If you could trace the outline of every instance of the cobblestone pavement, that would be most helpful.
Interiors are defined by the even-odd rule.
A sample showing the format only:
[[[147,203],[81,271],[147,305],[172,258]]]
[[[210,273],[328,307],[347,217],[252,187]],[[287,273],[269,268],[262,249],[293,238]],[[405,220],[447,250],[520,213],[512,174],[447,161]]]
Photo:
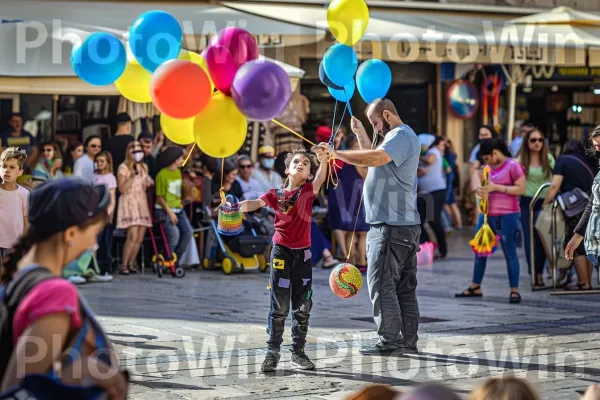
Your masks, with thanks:
[[[317,371],[296,371],[289,368],[290,354],[285,350],[278,373],[262,375],[259,369],[265,353],[265,323],[268,310],[267,274],[251,272],[226,276],[220,271],[189,272],[184,279],[158,278],[152,275],[120,277],[107,284],[95,283],[80,287],[116,346],[122,363],[133,373],[132,399],[339,399],[369,382],[386,383],[407,391],[421,383],[431,381],[446,382],[463,396],[491,375],[512,374],[527,378],[542,394],[543,399],[575,399],[591,383],[600,382],[600,314],[596,313],[600,295],[550,296],[551,291],[531,291],[526,268],[521,268],[522,305],[510,305],[506,269],[501,252],[490,259],[483,285],[484,299],[455,299],[452,295],[468,286],[472,273],[472,257],[467,243],[473,233],[465,231],[449,238],[450,258],[428,267],[420,267],[418,293],[421,312],[419,355],[404,357],[364,357],[357,352],[361,344],[372,343],[376,340],[366,285],[354,299],[337,299],[328,288],[328,271],[314,270],[314,303],[306,352],[316,363]],[[285,335],[286,344],[290,342],[288,328]]]

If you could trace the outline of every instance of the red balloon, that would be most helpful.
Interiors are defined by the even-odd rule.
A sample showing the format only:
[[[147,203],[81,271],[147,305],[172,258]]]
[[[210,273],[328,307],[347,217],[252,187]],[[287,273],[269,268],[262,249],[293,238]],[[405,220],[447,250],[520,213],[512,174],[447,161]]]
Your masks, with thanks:
[[[210,80],[205,71],[199,66],[189,61],[176,59],[165,62],[153,73],[150,86],[150,92],[154,104],[161,112],[173,118],[184,119],[193,117],[202,111],[210,101],[212,92]]]
[[[258,44],[252,35],[247,31],[238,27],[228,27],[223,29],[211,38],[210,45],[219,45],[223,46],[229,50],[233,58],[236,68],[236,72],[246,62],[258,59],[259,53]]]
[[[221,45],[218,44],[209,46],[206,50],[205,57],[208,70],[215,86],[217,89],[228,96],[231,94],[231,86],[238,68],[235,65],[232,55],[228,49]]]

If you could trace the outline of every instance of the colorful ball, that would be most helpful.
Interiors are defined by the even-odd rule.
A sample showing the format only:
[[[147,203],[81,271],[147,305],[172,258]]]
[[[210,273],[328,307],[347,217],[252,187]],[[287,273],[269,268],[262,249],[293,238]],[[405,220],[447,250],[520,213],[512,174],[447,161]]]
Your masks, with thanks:
[[[341,298],[349,298],[354,296],[361,290],[363,279],[361,272],[355,266],[345,263],[337,266],[333,269],[330,275],[329,282],[331,290],[333,291],[335,295]]]

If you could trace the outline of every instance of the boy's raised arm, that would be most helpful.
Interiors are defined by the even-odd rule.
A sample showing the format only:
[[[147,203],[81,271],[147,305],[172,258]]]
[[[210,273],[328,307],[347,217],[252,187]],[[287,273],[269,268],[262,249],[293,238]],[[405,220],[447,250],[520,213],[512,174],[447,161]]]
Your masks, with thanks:
[[[266,206],[266,202],[264,200],[258,199],[254,199],[256,200],[245,200],[240,202],[240,208],[242,212],[252,212],[257,210],[262,207]]]
[[[329,154],[326,152],[322,152],[318,157],[320,164],[315,177],[313,181],[313,194],[317,195],[326,179],[329,165]]]

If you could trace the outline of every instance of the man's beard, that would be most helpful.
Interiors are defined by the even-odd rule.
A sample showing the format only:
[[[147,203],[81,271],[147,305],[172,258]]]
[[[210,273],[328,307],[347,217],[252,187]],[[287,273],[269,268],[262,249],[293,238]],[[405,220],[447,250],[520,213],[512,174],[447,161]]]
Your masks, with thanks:
[[[386,120],[382,119],[382,123],[383,127],[381,131],[380,131],[377,133],[383,137],[391,130],[391,126],[390,125]]]

